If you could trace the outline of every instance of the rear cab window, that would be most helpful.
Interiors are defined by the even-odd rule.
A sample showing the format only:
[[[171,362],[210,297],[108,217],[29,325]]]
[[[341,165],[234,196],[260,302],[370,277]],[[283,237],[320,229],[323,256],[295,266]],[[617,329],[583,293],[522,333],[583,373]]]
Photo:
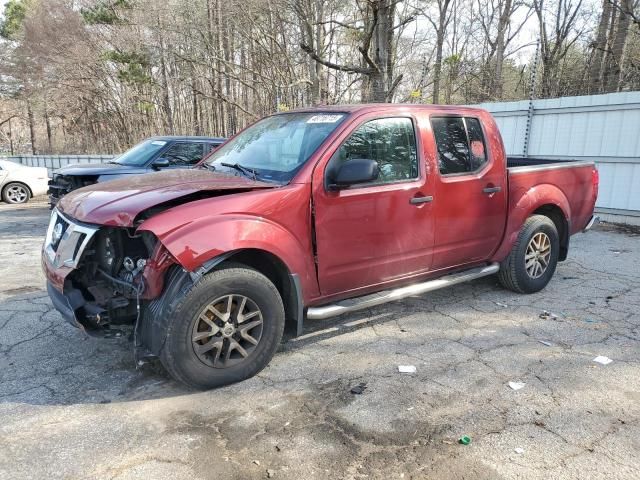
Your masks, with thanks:
[[[437,148],[438,167],[441,175],[457,175],[477,172],[484,167],[488,160],[485,141],[480,121],[474,117],[435,116],[430,118]]]

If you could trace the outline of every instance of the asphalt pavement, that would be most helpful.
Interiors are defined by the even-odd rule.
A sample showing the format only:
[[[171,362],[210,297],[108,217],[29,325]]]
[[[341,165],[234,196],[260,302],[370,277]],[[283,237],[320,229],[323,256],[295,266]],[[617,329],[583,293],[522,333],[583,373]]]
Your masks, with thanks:
[[[304,337],[285,340],[268,368],[247,382],[207,392],[192,392],[173,382],[156,362],[137,369],[128,338],[99,340],[87,337],[63,321],[47,298],[38,255],[50,213],[42,203],[24,207],[0,205],[0,478],[219,479],[362,479],[366,478],[503,479],[640,479],[640,237],[636,231],[602,227],[573,237],[568,261],[561,264],[548,288],[535,295],[519,295],[500,288],[492,277],[327,321],[308,321]],[[415,365],[414,374],[398,373],[398,365]],[[599,355],[613,359],[607,366],[592,361]],[[472,440],[468,446],[457,442],[465,435]],[[352,387],[365,384],[360,394],[351,393]],[[525,384],[515,391],[508,382]]]

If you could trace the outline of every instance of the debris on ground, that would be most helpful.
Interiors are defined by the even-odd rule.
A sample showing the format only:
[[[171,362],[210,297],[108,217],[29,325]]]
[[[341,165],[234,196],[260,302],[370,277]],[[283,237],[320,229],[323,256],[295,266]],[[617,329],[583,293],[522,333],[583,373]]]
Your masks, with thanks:
[[[470,437],[465,435],[459,438],[458,443],[459,443],[463,445],[468,445],[471,443],[471,439]]]
[[[541,340],[538,341],[538,342],[544,345],[549,347],[553,346],[553,343],[547,341]]]
[[[522,454],[524,453],[524,449],[520,447],[516,447],[515,449],[514,447],[514,452],[517,454]]]
[[[595,323],[599,321],[595,319],[594,319],[584,319],[585,322],[590,323]]]
[[[540,319],[546,320],[550,319],[553,320],[557,320],[559,316],[546,310],[544,310],[539,316]]]
[[[500,302],[495,301],[497,302],[494,302],[496,305],[504,308],[508,308],[508,305]]]
[[[253,460],[253,462],[254,464],[259,466],[260,465],[260,461],[258,460]]]
[[[273,478],[275,475],[275,470],[271,469],[267,469],[266,474],[267,472],[267,478]]]
[[[516,391],[522,389],[527,384],[523,382],[514,382],[510,381],[509,383],[508,381],[508,386],[512,389]]]
[[[355,395],[359,395],[362,394],[367,387],[365,382],[363,382],[355,386],[350,389],[350,392]]]
[[[595,362],[603,365],[607,365],[613,362],[613,360],[605,356],[598,356],[592,360]]]
[[[417,370],[415,366],[413,365],[399,365],[398,368],[399,373],[416,373]]]
[[[452,445],[454,442],[444,439],[446,440],[442,440],[442,442],[443,444]]]

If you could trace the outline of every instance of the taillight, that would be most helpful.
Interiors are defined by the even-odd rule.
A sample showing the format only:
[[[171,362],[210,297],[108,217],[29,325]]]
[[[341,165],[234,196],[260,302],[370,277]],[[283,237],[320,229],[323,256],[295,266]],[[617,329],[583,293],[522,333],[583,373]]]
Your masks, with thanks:
[[[592,176],[593,192],[594,199],[597,199],[598,194],[599,182],[599,173],[597,169],[593,168],[592,172]]]

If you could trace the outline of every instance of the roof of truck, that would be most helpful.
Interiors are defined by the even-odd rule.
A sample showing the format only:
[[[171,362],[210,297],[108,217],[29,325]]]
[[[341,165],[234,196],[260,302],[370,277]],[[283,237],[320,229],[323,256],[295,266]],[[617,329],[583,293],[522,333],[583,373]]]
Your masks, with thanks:
[[[151,139],[169,141],[177,141],[175,140],[184,141],[205,141],[217,143],[221,143],[227,140],[226,138],[218,137],[196,136],[183,136],[170,135],[166,136],[156,136],[150,137]]]
[[[283,112],[281,113],[302,112],[309,112],[318,111],[316,112],[330,111],[350,113],[357,112],[393,110],[401,109],[414,110],[423,110],[446,111],[458,112],[485,111],[479,108],[471,107],[460,105],[444,105],[422,104],[386,103],[368,103],[366,104],[327,105],[320,105],[313,107],[307,107],[293,110],[289,112]]]

